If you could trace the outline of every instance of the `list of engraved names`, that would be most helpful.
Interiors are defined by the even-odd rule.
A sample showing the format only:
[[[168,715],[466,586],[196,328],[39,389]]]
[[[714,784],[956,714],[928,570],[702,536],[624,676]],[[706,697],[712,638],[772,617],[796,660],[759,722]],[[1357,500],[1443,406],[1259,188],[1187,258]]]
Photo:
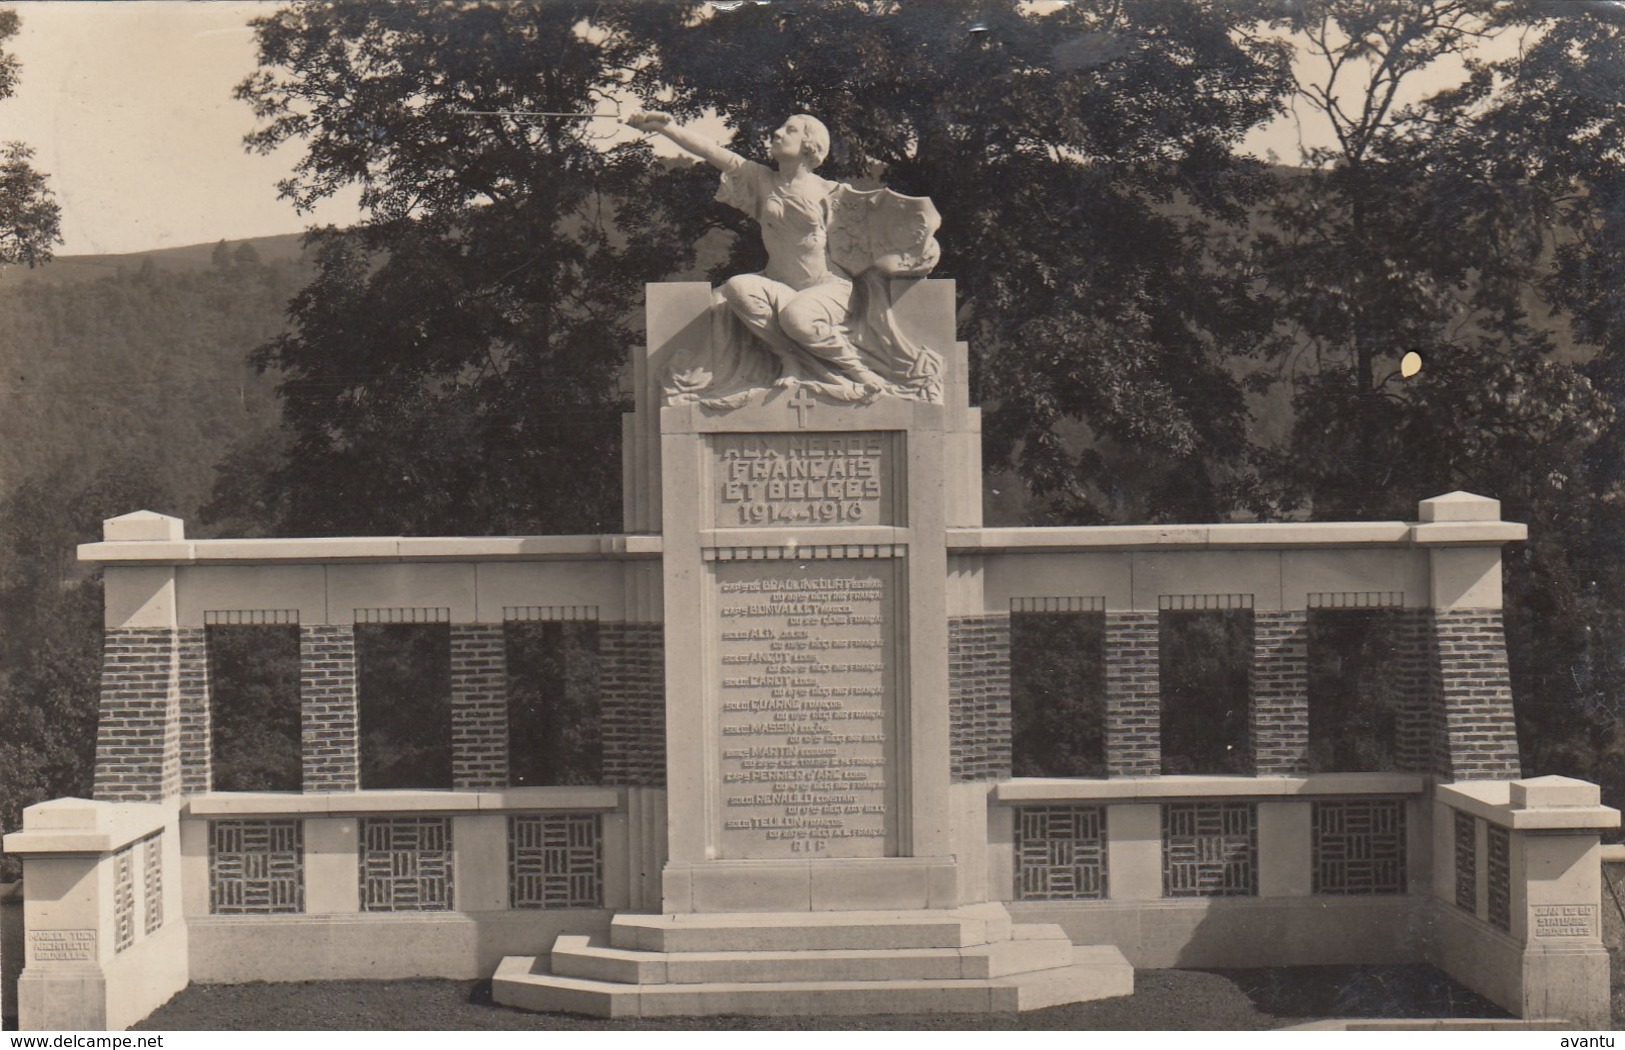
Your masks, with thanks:
[[[872,857],[888,854],[887,734],[892,695],[890,609],[895,563],[887,559],[831,559],[804,562],[737,562],[717,565],[720,676],[722,801],[720,855],[727,858]]]

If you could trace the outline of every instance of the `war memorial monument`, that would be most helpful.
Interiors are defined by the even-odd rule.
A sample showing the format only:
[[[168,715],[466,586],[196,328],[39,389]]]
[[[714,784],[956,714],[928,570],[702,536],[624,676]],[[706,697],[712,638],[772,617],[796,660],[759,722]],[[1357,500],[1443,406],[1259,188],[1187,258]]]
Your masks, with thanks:
[[[1501,613],[1501,549],[1526,537],[1493,500],[1457,492],[1420,501],[1415,521],[1031,528],[983,527],[979,408],[970,405],[952,281],[930,279],[939,219],[929,201],[820,179],[829,133],[811,117],[793,116],[772,137],[773,166],[752,163],[654,113],[632,118],[722,170],[721,198],[760,222],[770,266],[726,282],[649,285],[646,345],[631,353],[635,408],[624,420],[624,532],[583,536],[187,540],[182,521],[142,511],[111,519],[79,556],[106,574],[106,632],[94,797],[33,805],[4,848],[25,858],[25,958],[18,991],[23,1029],[126,1028],[191,982],[490,977],[499,1004],[619,1017],[1005,1012],[1132,993],[1135,968],[1430,962],[1519,1016],[1607,1024],[1610,974],[1599,931],[1600,833],[1619,824],[1592,784],[1559,777],[1520,778]],[[212,766],[211,638],[250,626],[298,632],[300,791],[218,791]],[[593,625],[600,783],[516,787],[505,637],[534,622]],[[1098,644],[1104,777],[1013,777],[1011,678],[1023,671],[1018,626],[1032,616],[1075,619]],[[366,784],[357,632],[389,624],[429,625],[450,656],[446,719],[417,728],[449,753],[449,782],[382,788]],[[1322,771],[1312,759],[1316,734],[1339,731],[1311,712],[1310,624],[1354,610],[1387,624],[1399,707],[1386,769]],[[1249,691],[1244,723],[1225,769],[1170,768],[1163,642],[1176,617],[1212,614],[1246,625]]]

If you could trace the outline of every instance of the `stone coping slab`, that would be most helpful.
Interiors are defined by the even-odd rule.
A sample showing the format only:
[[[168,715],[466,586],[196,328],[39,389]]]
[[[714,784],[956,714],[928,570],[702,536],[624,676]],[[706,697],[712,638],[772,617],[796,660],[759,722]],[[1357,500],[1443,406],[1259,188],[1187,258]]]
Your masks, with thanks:
[[[1513,797],[1514,784],[1527,782],[1499,781],[1464,781],[1435,786],[1435,800],[1463,812],[1482,818],[1495,825],[1514,830],[1605,830],[1620,827],[1620,811],[1604,805],[1562,805],[1519,808]]]
[[[1158,526],[960,528],[946,530],[950,553],[1055,553],[1145,550],[1211,550],[1379,547],[1496,546],[1527,539],[1527,526],[1520,523],[1478,522],[1277,523]],[[346,537],[293,539],[117,540],[79,545],[79,561],[105,564],[197,564],[523,560],[615,560],[659,558],[663,552],[662,536],[649,534],[507,537]],[[907,528],[858,527],[816,530],[778,529],[707,529],[702,538],[711,545],[783,546],[792,535],[803,543],[908,544],[911,534]]]
[[[1379,773],[1329,773],[1304,776],[1244,777],[1175,775],[1102,779],[1020,778],[999,783],[993,789],[994,800],[1003,804],[1040,802],[1109,801],[1140,801],[1164,799],[1326,797],[1355,795],[1420,796],[1425,789],[1422,775]]]
[[[1318,522],[1187,525],[1080,526],[947,529],[948,547],[952,553],[1059,553],[1157,549],[1170,550],[1295,549],[1323,547],[1377,547],[1498,546],[1527,539],[1527,526],[1521,523],[1487,522],[1408,523],[1395,521],[1366,523]]]
[[[284,793],[212,793],[189,798],[184,813],[192,817],[243,817],[267,815],[343,816],[400,813],[468,813],[545,810],[614,810],[621,807],[621,789],[597,787],[533,787],[483,791],[368,791],[300,794]]]
[[[24,830],[6,835],[3,844],[5,852],[26,854],[59,853],[104,853],[119,849],[163,827],[175,812],[174,806],[160,803],[101,802],[75,798],[61,798],[29,806],[24,812]]]
[[[106,541],[79,545],[79,561],[107,564],[210,564],[347,561],[352,562],[524,560],[586,560],[659,558],[664,547],[660,535],[630,534],[507,537],[356,537],[155,541]]]

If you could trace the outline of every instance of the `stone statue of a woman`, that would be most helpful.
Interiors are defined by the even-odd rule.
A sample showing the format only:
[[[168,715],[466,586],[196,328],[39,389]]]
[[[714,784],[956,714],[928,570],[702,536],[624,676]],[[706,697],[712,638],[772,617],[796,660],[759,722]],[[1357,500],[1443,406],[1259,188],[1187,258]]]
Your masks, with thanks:
[[[769,259],[763,272],[734,276],[719,289],[718,325],[711,358],[670,375],[667,393],[674,401],[695,400],[719,406],[741,403],[751,392],[773,385],[806,385],[839,400],[868,400],[884,395],[938,401],[940,358],[928,349],[914,345],[891,322],[888,278],[928,274],[938,257],[934,233],[940,220],[927,199],[904,197],[885,190],[858,191],[815,174],[831,145],[827,128],[813,116],[794,115],[772,134],[770,152],[776,168],[747,160],[714,141],[676,124],[667,113],[646,112],[633,115],[627,123],[638,130],[661,134],[723,172],[717,199],[757,219]],[[747,334],[727,330],[741,324]]]

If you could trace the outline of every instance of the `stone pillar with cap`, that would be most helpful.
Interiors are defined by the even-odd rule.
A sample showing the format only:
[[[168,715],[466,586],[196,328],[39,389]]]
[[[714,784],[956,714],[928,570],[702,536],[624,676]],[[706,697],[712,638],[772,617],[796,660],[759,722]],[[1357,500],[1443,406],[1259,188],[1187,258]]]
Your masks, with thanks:
[[[157,802],[182,793],[182,737],[183,653],[176,615],[176,565],[147,562],[138,566],[108,565],[104,571],[105,603],[104,648],[94,787],[97,800],[124,802]],[[186,546],[182,520],[144,510],[104,521],[104,544],[138,547],[146,558],[157,545]],[[202,646],[187,644],[185,656],[195,663]],[[197,732],[187,732],[187,742],[196,747]],[[188,685],[199,676],[187,672]],[[207,751],[206,730],[200,747]],[[207,711],[207,697],[202,698],[202,710]]]
[[[1601,804],[1598,785],[1566,777],[1551,775],[1512,781],[1466,781],[1436,786],[1434,800],[1433,921],[1429,923],[1429,960],[1493,1001],[1526,1019],[1563,1020],[1586,1028],[1610,1026],[1610,960],[1601,940],[1601,831],[1619,827],[1620,811]],[[1455,840],[1458,815],[1477,824],[1472,842]],[[1456,884],[1460,865],[1468,865],[1476,887],[1467,897]]]
[[[1518,777],[1520,769],[1502,606],[1502,543],[1524,537],[1525,527],[1501,522],[1499,501],[1459,491],[1420,501],[1416,541],[1429,549],[1433,685],[1435,740],[1433,771],[1447,781]]]

